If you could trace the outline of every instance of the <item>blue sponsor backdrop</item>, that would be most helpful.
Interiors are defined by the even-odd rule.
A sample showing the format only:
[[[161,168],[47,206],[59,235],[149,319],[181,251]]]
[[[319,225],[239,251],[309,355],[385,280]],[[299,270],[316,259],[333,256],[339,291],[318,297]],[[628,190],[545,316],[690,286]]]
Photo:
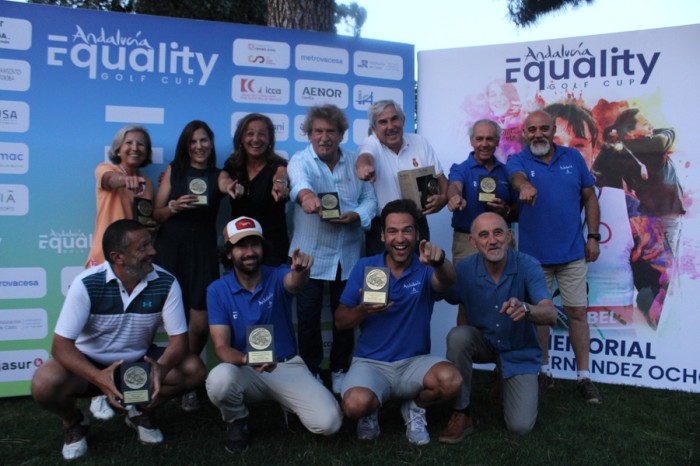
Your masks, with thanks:
[[[231,151],[232,132],[239,117],[254,111],[270,115],[276,126],[277,149],[287,157],[306,146],[308,140],[298,129],[309,106],[321,103],[334,103],[345,111],[351,124],[343,146],[353,151],[368,132],[366,109],[375,100],[389,97],[403,103],[409,128],[414,125],[414,46],[337,35],[222,23],[90,11],[0,1],[0,396],[26,395],[33,370],[48,357],[52,333],[67,287],[87,259],[95,217],[95,167],[106,158],[106,151],[116,131],[125,124],[140,123],[150,131],[154,147],[154,164],[144,171],[155,182],[171,159],[181,128],[192,119],[206,120],[215,132],[219,167]]]

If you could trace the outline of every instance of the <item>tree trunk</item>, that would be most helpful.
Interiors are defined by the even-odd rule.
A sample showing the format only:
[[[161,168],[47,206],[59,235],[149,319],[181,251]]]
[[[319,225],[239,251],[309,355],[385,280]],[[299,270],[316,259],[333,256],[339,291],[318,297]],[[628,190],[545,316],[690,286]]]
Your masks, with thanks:
[[[335,0],[268,0],[268,26],[275,27],[293,29],[309,30],[321,32],[336,32],[334,20],[335,6]]]

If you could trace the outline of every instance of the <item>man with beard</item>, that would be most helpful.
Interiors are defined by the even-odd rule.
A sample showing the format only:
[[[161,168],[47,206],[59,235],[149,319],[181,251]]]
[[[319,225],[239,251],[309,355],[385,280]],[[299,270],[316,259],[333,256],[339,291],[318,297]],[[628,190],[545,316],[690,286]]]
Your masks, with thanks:
[[[298,296],[297,307],[299,354],[313,373],[319,378],[324,354],[321,328],[324,288],[329,288],[331,314],[334,315],[351,269],[360,257],[364,230],[368,229],[377,209],[375,193],[370,183],[359,180],[354,174],[356,154],[339,147],[348,126],[347,118],[337,106],[329,104],[310,108],[302,128],[310,140],[309,146],[292,157],[288,169],[291,185],[291,199],[295,200],[294,207],[294,233],[289,251],[299,248],[315,257],[309,280]],[[329,362],[333,392],[339,394],[342,381],[349,368],[354,340],[353,330],[338,330],[333,324]],[[329,212],[321,206],[337,210],[337,217],[323,218]]]
[[[553,143],[556,127],[553,118],[544,111],[535,111],[525,119],[523,134],[529,145],[509,160],[507,166],[513,188],[520,193],[519,234],[519,249],[539,260],[542,265],[550,292],[556,279],[561,295],[564,310],[569,320],[569,334],[577,365],[577,390],[586,401],[592,403],[602,403],[602,397],[590,378],[589,366],[590,338],[586,312],[587,303],[586,262],[596,260],[599,254],[599,228],[600,214],[598,202],[593,188],[594,181],[580,152],[575,149],[557,145]],[[548,367],[543,367],[542,386],[554,384]],[[583,237],[580,213],[581,205],[585,208],[585,221],[588,233],[585,241]],[[540,341],[549,341],[549,326],[540,326],[539,331]]]
[[[149,229],[134,220],[117,220],[106,229],[102,242],[106,262],[86,270],[73,280],[56,326],[52,347],[52,358],[38,369],[32,381],[32,396],[41,407],[57,415],[63,420],[65,441],[62,452],[66,460],[82,457],[87,451],[88,419],[75,404],[76,398],[105,395],[111,406],[127,414],[126,424],[137,431],[139,439],[143,444],[157,444],[163,442],[163,435],[155,424],[153,408],[165,401],[194,389],[204,381],[205,370],[201,360],[188,352],[188,335],[179,285],[172,275],[152,263],[155,254]],[[125,397],[115,385],[117,367],[124,362],[145,361],[151,364],[152,401],[143,406],[130,405],[127,410],[120,403]],[[153,338],[161,324],[168,335],[168,347],[162,348],[153,345]]]
[[[283,265],[276,268],[263,265],[263,243],[262,228],[256,220],[248,217],[239,217],[228,223],[225,230],[224,263],[233,269],[209,286],[207,296],[211,337],[217,358],[222,362],[210,372],[206,382],[207,392],[213,404],[219,409],[226,424],[225,449],[233,454],[247,449],[249,432],[247,420],[249,413],[245,403],[272,400],[279,402],[285,412],[294,412],[309,431],[329,436],[339,430],[343,416],[334,397],[311,373],[297,352],[292,316],[292,295],[299,293],[307,282],[314,258],[297,249],[293,251],[291,266]],[[247,349],[247,327],[253,325],[273,325],[275,361],[271,364],[255,364],[249,361]]]
[[[435,213],[441,210],[447,202],[447,180],[433,148],[427,140],[418,134],[404,132],[405,116],[400,105],[392,100],[381,100],[374,103],[368,110],[368,118],[370,122],[371,133],[358,148],[358,156],[356,164],[356,174],[359,179],[373,183],[377,198],[379,211],[390,201],[402,198],[398,177],[398,171],[434,166],[439,186],[439,193],[429,196],[417,224],[421,239],[430,240],[429,230],[426,215]],[[380,220],[377,216],[372,222],[371,228],[366,234],[366,256],[377,255],[385,250],[381,238],[381,229]]]
[[[473,363],[497,363],[503,382],[502,392],[505,422],[508,430],[520,434],[530,433],[536,421],[538,398],[538,374],[541,362],[541,352],[535,326],[555,324],[556,312],[548,291],[544,275],[538,262],[529,255],[509,249],[511,234],[504,219],[498,214],[488,212],[480,215],[472,222],[470,241],[478,253],[463,260],[456,266],[457,280],[447,293],[447,299],[464,304],[466,323],[453,328],[447,336],[447,358],[457,366],[464,381],[459,395],[455,400],[453,413],[446,429],[440,434],[439,441],[450,444],[458,443],[474,430],[469,408]]]
[[[403,399],[401,413],[407,428],[405,432],[410,443],[420,445],[429,444],[430,438],[426,428],[426,407],[437,402],[449,400],[457,395],[462,380],[454,366],[445,359],[430,355],[430,321],[436,294],[447,290],[455,280],[454,266],[446,260],[444,250],[424,239],[418,243],[417,220],[419,213],[414,201],[398,199],[387,204],[381,212],[382,236],[386,252],[374,256],[361,259],[352,270],[335,317],[337,328],[361,328],[352,364],[342,386],[342,404],[344,412],[349,418],[358,420],[357,435],[359,439],[372,440],[379,436],[378,412],[380,406],[391,398]],[[365,267],[386,267],[388,271],[388,304],[367,304],[361,297],[360,291],[364,286]]]

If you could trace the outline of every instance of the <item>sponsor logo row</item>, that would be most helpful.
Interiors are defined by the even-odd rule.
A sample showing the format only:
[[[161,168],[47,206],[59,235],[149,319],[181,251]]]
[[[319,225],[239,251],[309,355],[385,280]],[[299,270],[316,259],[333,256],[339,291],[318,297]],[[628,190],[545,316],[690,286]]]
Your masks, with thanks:
[[[365,111],[376,101],[386,99],[392,99],[398,102],[403,102],[403,91],[397,88],[365,85],[357,85],[353,86],[351,95],[347,84],[340,82],[301,79],[294,82],[294,103],[298,106],[311,106],[323,104],[333,104],[342,109],[348,108],[351,100],[353,109]],[[276,105],[287,105],[291,100],[290,87],[290,81],[284,78],[247,75],[235,75],[232,80],[232,98],[233,102]]]
[[[276,69],[288,69],[291,65],[291,49],[289,44],[282,42],[264,41],[240,38],[233,42],[233,61],[236,66]],[[345,75],[349,73],[350,59],[348,51],[344,49],[305,44],[300,44],[295,47],[294,54],[294,64],[297,70]],[[390,54],[384,54],[365,51],[355,51],[352,56],[353,74],[363,77],[397,80],[403,79],[403,60],[401,56]]]

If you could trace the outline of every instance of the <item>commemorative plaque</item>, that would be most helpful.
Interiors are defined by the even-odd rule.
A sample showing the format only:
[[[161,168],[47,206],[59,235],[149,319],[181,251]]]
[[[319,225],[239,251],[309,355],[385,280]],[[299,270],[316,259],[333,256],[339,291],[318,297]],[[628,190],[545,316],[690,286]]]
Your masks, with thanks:
[[[135,197],[134,200],[133,207],[134,219],[143,225],[147,225],[149,226],[154,223],[153,218],[153,202],[149,199],[139,197]]]
[[[424,209],[429,196],[439,193],[439,185],[438,180],[435,175],[435,166],[428,166],[409,170],[403,170],[398,172],[399,185],[402,198],[413,200],[420,209]]]
[[[321,214],[323,220],[327,220],[336,219],[340,217],[339,197],[337,192],[328,192],[326,193],[319,193],[319,195],[321,206]]]
[[[276,364],[276,358],[274,344],[274,325],[253,325],[247,327],[247,363],[251,365]]]
[[[495,177],[488,175],[482,175],[479,177],[478,192],[478,200],[481,202],[492,202],[496,197],[497,180]]]
[[[208,205],[208,186],[206,178],[198,177],[188,177],[188,193],[192,194],[197,196],[197,200],[189,204],[196,206],[204,206]]]
[[[366,266],[364,273],[364,281],[362,301],[366,304],[387,304],[389,295],[389,269],[386,267],[378,267]]]
[[[428,198],[434,195],[439,194],[439,184],[438,180],[435,176],[431,175],[427,175],[422,177],[418,177],[416,180],[418,187],[421,202],[420,207],[425,208],[428,202]]]
[[[151,387],[150,364],[144,361],[130,363],[122,363],[115,371],[115,384],[117,388],[123,395],[123,400],[119,401],[124,405],[130,405],[145,404],[151,402]]]

